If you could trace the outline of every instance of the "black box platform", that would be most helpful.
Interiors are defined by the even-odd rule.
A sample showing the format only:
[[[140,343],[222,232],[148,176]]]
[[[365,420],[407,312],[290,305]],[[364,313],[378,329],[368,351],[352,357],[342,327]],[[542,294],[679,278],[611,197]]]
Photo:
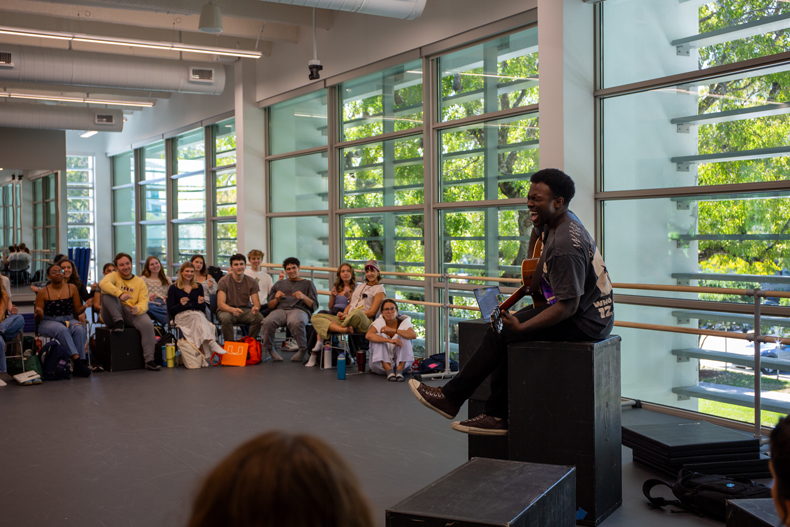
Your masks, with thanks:
[[[145,368],[145,363],[142,351],[140,335],[135,328],[125,328],[123,332],[116,332],[104,327],[98,327],[95,332],[96,340],[96,359],[106,371],[114,372]]]
[[[726,527],[774,527],[781,524],[772,498],[763,498],[761,499],[731,500],[727,502],[726,511]]]
[[[573,467],[516,462],[481,458],[474,458],[386,511],[386,527],[418,526],[423,527],[443,527],[450,525],[457,527],[512,526],[571,527],[575,522],[575,471]]]

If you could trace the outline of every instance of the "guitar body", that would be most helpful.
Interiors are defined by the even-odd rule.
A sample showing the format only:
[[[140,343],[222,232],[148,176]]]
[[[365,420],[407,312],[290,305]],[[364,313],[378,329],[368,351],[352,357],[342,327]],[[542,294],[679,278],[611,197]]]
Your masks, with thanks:
[[[501,318],[502,311],[508,310],[514,306],[519,300],[528,294],[532,295],[533,307],[538,307],[546,305],[546,300],[541,293],[529,293],[531,282],[537,268],[539,260],[539,255],[542,250],[542,244],[539,239],[534,249],[533,258],[523,259],[521,266],[522,286],[491,313],[490,320],[493,328],[497,333],[501,333],[503,326]]]

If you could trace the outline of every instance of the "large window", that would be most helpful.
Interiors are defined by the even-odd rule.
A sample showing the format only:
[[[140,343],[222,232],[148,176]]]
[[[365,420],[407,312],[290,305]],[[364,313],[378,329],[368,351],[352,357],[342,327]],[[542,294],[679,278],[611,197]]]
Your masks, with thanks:
[[[6,247],[10,245],[21,243],[21,226],[20,222],[21,216],[20,212],[21,206],[21,183],[9,183],[0,187],[0,247]]]
[[[142,148],[142,172],[139,184],[141,207],[140,213],[141,253],[138,258],[138,262],[141,266],[148,256],[157,256],[166,267],[167,257],[167,156],[165,140]]]
[[[66,174],[67,196],[68,248],[87,248],[91,250],[91,255],[88,280],[92,282],[96,279],[96,275],[95,200],[94,194],[95,168],[95,158],[91,156],[67,156],[67,170]]]
[[[136,217],[135,196],[135,152],[128,152],[112,157],[112,210],[113,232],[113,255],[122,252],[132,255],[132,263],[136,262],[136,232],[135,221]]]
[[[206,199],[205,130],[201,128],[178,136],[172,140],[174,165],[173,186],[173,234],[174,246],[172,263],[174,272],[182,262],[188,261],[193,254],[206,254]]]
[[[213,185],[213,211],[211,223],[213,242],[214,264],[220,266],[229,266],[229,258],[237,252],[237,225],[236,221],[237,209],[236,164],[236,142],[235,119],[231,118],[213,125],[210,129],[211,139],[213,143],[213,161],[209,170],[211,184]]]
[[[58,211],[57,172],[37,179],[33,181],[33,255],[33,259],[44,260],[53,257],[58,248]]]

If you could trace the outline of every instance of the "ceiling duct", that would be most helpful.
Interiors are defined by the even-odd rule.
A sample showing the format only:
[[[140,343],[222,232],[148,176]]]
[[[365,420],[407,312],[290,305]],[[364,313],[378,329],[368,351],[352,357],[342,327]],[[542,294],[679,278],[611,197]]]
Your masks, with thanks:
[[[343,11],[410,20],[418,18],[424,10],[427,0],[261,0],[267,2],[312,7],[331,10]]]
[[[0,105],[0,127],[58,130],[71,130],[117,132],[121,132],[123,128],[123,110],[113,110],[101,108],[90,108],[71,106],[60,106],[6,102]]]
[[[111,88],[218,95],[223,92],[225,85],[225,72],[223,64],[188,62],[141,57],[84,52],[62,49],[0,44],[0,55],[6,56],[10,54],[10,65],[0,66],[0,80],[4,81]],[[191,74],[192,70],[212,70],[212,80],[207,82],[204,77],[194,82]]]

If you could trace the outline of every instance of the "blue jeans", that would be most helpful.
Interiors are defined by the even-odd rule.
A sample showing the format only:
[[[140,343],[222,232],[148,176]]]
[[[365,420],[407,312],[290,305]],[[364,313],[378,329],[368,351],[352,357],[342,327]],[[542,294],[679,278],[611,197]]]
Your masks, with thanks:
[[[0,346],[0,372],[6,372],[7,368],[5,350],[7,341],[14,339],[24,328],[25,321],[23,315],[10,315],[0,323]]]
[[[166,326],[168,322],[167,317],[167,310],[166,305],[149,301],[148,308],[148,313],[150,317],[159,322],[162,326]]]
[[[73,316],[69,315],[64,317],[55,317],[45,316],[38,326],[38,332],[43,335],[48,336],[57,340],[68,349],[71,355],[78,355],[80,359],[86,359],[85,346],[87,338],[86,328],[75,320]],[[66,327],[65,321],[69,322],[70,327]]]

